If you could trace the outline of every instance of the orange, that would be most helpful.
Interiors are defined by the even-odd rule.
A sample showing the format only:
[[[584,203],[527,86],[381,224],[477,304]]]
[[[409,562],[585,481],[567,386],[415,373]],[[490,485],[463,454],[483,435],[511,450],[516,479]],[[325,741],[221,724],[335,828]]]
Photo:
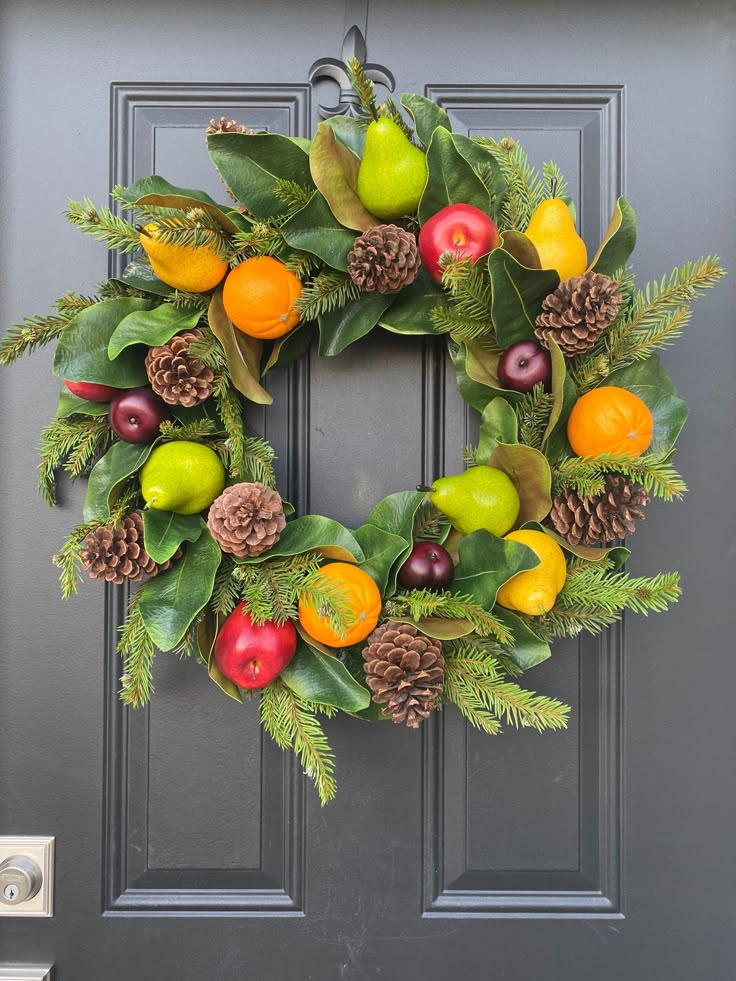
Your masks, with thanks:
[[[225,280],[223,292],[223,304],[228,317],[237,328],[250,336],[261,339],[271,339],[283,336],[295,327],[299,320],[299,315],[294,306],[302,291],[302,282],[279,260],[270,256],[248,258],[232,269]]]
[[[567,433],[570,444],[575,454],[582,457],[609,454],[614,456],[635,458],[641,456],[650,445],[653,435],[653,419],[651,411],[641,398],[629,391],[615,386],[603,386],[594,389],[581,396],[574,405],[568,421]]]
[[[317,641],[332,647],[347,647],[360,642],[366,638],[376,626],[381,609],[381,595],[375,581],[365,572],[354,565],[340,562],[335,562],[324,566],[321,570],[316,585],[335,583],[347,598],[349,606],[348,631],[342,638],[332,628],[328,617],[313,605],[302,600],[299,604],[299,621],[304,630]]]

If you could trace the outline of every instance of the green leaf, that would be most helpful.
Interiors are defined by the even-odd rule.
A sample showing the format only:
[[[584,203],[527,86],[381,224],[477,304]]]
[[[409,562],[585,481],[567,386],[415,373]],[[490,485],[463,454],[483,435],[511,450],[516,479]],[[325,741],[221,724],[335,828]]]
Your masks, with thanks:
[[[647,450],[647,454],[664,455],[673,447],[689,413],[687,403],[677,397],[674,385],[655,354],[643,361],[639,361],[618,370],[609,375],[602,384],[621,387],[639,396],[652,412],[654,427],[652,443]]]
[[[208,308],[208,322],[212,331],[221,343],[227,357],[230,376],[234,386],[248,399],[259,404],[271,404],[273,400],[269,394],[260,384],[260,360],[262,348],[262,342],[235,328],[226,313],[222,299],[222,287],[218,287],[213,294]]]
[[[590,264],[589,269],[612,276],[620,269],[625,266],[636,245],[637,235],[636,217],[633,209],[625,198],[620,197],[615,206],[607,231],[599,248]]]
[[[143,344],[150,347],[166,344],[174,335],[182,331],[196,327],[201,315],[200,311],[182,310],[171,304],[164,303],[151,310],[134,311],[126,316],[118,325],[111,336],[108,346],[108,356],[112,361],[126,348],[135,344]]]
[[[490,151],[467,136],[455,133],[452,138],[454,145],[463,158],[476,170],[482,168],[487,175],[484,181],[484,187],[490,182],[494,201],[498,204],[506,189],[506,183],[497,160]]]
[[[434,132],[439,126],[451,132],[451,124],[447,112],[433,101],[421,95],[413,93],[406,93],[401,96],[400,103],[412,118],[417,137],[425,147],[429,146]]]
[[[535,320],[540,312],[544,298],[559,286],[560,278],[554,269],[534,269],[521,265],[506,249],[496,248],[490,255],[488,263],[492,293],[492,317],[499,344],[504,350],[517,341],[535,338],[534,330]]]
[[[141,254],[134,257],[128,264],[119,278],[114,280],[143,291],[164,297],[170,296],[175,292],[174,288],[160,280],[154,273],[147,257]]]
[[[209,136],[207,142],[209,154],[213,163],[227,186],[241,203],[257,218],[268,218],[284,212],[284,205],[276,193],[278,182],[284,178],[309,187],[313,186],[309,165],[309,157],[303,148],[284,136],[273,133],[264,134],[218,133]]]
[[[416,281],[410,286],[400,292],[395,300],[379,319],[380,326],[395,334],[415,335],[434,334],[439,333],[430,318],[431,310],[446,299],[446,295],[440,285],[431,280],[423,270]]]
[[[425,617],[415,621],[408,618],[398,618],[393,622],[413,624],[423,633],[433,638],[441,640],[453,640],[465,637],[473,633],[475,628],[470,621],[463,619],[447,619],[436,617]]]
[[[503,470],[511,479],[515,485],[519,494],[521,506],[516,525],[520,525],[527,521],[541,521],[551,510],[551,471],[546,457],[539,451],[532,447],[521,444],[511,445],[499,442],[490,457],[490,466]]]
[[[199,207],[206,205],[222,214],[222,209],[207,193],[197,189],[189,189],[177,187],[158,175],[144,177],[125,188],[121,198],[131,204],[140,203],[150,196],[184,199],[184,204],[170,204],[165,206],[183,210],[193,207]]]
[[[320,334],[319,351],[320,356],[332,356],[340,353],[353,343],[370,332],[378,323],[382,315],[392,302],[393,297],[377,293],[363,293],[358,299],[332,311],[324,313],[318,318]]]
[[[281,228],[283,237],[292,248],[312,253],[336,270],[347,272],[347,257],[355,241],[356,233],[346,228],[337,221],[323,195],[317,191],[312,196],[307,204],[293,215]]]
[[[314,551],[329,559],[360,563],[365,557],[360,546],[351,531],[335,520],[319,515],[306,515],[288,522],[277,543],[257,557],[245,561],[249,564],[254,564],[280,556],[289,556]]]
[[[364,122],[353,117],[338,115],[324,121],[333,131],[338,141],[348,148],[358,159],[362,158],[367,127]]]
[[[300,638],[298,642],[295,656],[282,672],[281,677],[285,684],[301,697],[318,704],[331,705],[348,712],[360,712],[370,705],[370,692],[356,680],[338,658],[329,656],[313,648]]]
[[[124,481],[142,467],[153,449],[154,444],[135,444],[117,440],[93,467],[89,477],[83,511],[85,523],[96,520],[106,521],[110,515],[110,508],[115,499],[116,492]]]
[[[473,205],[488,215],[490,208],[490,198],[486,188],[469,163],[456,147],[452,134],[446,128],[438,127],[433,134],[427,152],[428,180],[418,207],[420,224],[424,224],[429,218],[448,205],[456,203],[465,203]]]
[[[146,583],[141,589],[139,606],[141,615],[149,635],[157,647],[163,651],[171,650],[179,644],[194,619],[211,597],[216,573],[222,557],[221,550],[208,531],[204,530],[197,540],[189,544],[183,557],[171,567]]]
[[[379,219],[368,211],[362,203],[357,192],[357,182],[360,160],[350,149],[337,139],[333,127],[324,122],[319,125],[311,146],[309,159],[311,173],[315,184],[326,200],[336,220],[348,228],[363,231],[380,223]]]
[[[626,562],[631,553],[629,549],[621,546],[615,546],[604,548],[580,545],[572,545],[554,531],[534,521],[524,523],[523,528],[542,532],[552,539],[569,553],[579,558],[595,563],[608,559],[612,562],[614,568],[618,568]]]
[[[242,704],[243,700],[240,690],[237,685],[222,673],[214,657],[214,646],[220,628],[225,618],[219,618],[209,608],[197,628],[197,640],[201,658],[207,666],[209,676],[220,689],[232,699]]]
[[[486,609],[491,610],[494,606],[498,589],[516,574],[539,566],[539,559],[531,549],[521,543],[500,538],[484,530],[480,530],[463,537],[458,546],[459,559],[451,586],[453,592],[470,596]]]
[[[285,336],[276,340],[262,373],[264,377],[272,368],[282,368],[300,359],[308,350],[315,337],[315,331],[313,323],[300,323]]]
[[[501,236],[500,247],[512,256],[521,265],[528,268],[541,269],[541,262],[535,245],[525,234],[517,230],[505,230]]]
[[[487,351],[474,342],[465,342],[458,344],[451,342],[447,345],[455,368],[458,389],[464,401],[481,413],[492,399],[501,395],[510,403],[519,402],[523,397],[521,393],[502,389],[497,373],[499,354],[492,351]]]
[[[96,402],[80,398],[71,392],[67,387],[63,386],[60,392],[55,418],[59,419],[66,418],[72,415],[100,416],[108,414],[109,409],[109,402]]]
[[[144,548],[156,563],[163,563],[171,559],[183,541],[192,542],[197,540],[206,526],[200,515],[187,515],[147,508],[143,512],[144,538]]]
[[[109,359],[107,351],[110,338],[121,321],[130,314],[137,311],[150,310],[155,305],[153,301],[137,298],[117,298],[99,302],[83,310],[74,317],[59,338],[54,359],[53,373],[64,380],[92,382],[123,388],[135,388],[148,383],[143,358],[139,352],[127,351],[113,362]]]
[[[499,443],[514,444],[518,442],[518,422],[516,414],[509,403],[503,397],[495,397],[483,408],[479,438],[476,454],[476,461],[480,464],[488,464],[494,450]]]
[[[536,636],[533,632],[520,618],[510,611],[500,606],[496,606],[493,613],[501,620],[513,636],[513,645],[503,649],[504,653],[520,668],[525,671],[537,665],[551,656],[551,651],[548,643]]]
[[[557,343],[552,336],[548,336],[547,342],[551,358],[552,367],[551,390],[554,399],[547,426],[543,435],[542,446],[543,451],[557,428],[565,427],[565,436],[567,420],[577,397],[575,386],[567,374],[566,361]]]
[[[415,516],[425,497],[424,492],[414,491],[400,491],[387,496],[377,503],[368,515],[366,524],[404,541],[404,547],[398,554],[389,570],[385,588],[382,592],[385,597],[393,595],[396,590],[396,579],[399,569],[409,554],[413,546],[413,533]]]
[[[355,530],[354,535],[363,551],[365,558],[360,567],[371,576],[377,584],[382,596],[385,592],[389,575],[394,565],[401,556],[405,554],[407,545],[406,539],[371,524],[366,523]]]

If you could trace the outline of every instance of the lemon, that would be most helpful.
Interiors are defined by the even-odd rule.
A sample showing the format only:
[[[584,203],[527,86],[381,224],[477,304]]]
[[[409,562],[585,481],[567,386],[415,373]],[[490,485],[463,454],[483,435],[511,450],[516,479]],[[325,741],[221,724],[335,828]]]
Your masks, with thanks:
[[[585,244],[575,230],[575,224],[568,206],[562,199],[553,198],[541,202],[534,212],[525,233],[535,246],[543,269],[556,269],[562,281],[582,274],[587,266],[587,252]]]
[[[154,448],[140,472],[141,491],[148,507],[183,514],[195,514],[207,508],[224,489],[225,481],[225,471],[219,456],[208,445],[182,440],[164,443]]]
[[[563,551],[554,540],[542,532],[522,529],[508,533],[504,539],[519,542],[529,547],[540,560],[540,564],[531,570],[520,572],[499,588],[496,601],[502,606],[530,615],[538,615],[548,612],[552,607],[566,579],[566,564]]]
[[[158,278],[168,285],[183,291],[195,293],[204,292],[214,288],[222,279],[229,268],[227,262],[220,257],[214,249],[209,246],[194,247],[161,241],[157,235],[157,223],[146,224],[140,236],[141,245],[148,256],[153,271]]]

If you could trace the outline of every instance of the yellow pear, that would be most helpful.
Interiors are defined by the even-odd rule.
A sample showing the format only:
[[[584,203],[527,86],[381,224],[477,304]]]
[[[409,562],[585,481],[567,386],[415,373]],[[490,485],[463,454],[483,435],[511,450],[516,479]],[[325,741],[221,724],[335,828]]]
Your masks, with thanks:
[[[587,269],[587,252],[585,244],[581,237],[577,234],[573,217],[565,201],[557,197],[543,201],[536,209],[524,234],[536,245],[542,269],[556,269],[562,281],[581,274]]]

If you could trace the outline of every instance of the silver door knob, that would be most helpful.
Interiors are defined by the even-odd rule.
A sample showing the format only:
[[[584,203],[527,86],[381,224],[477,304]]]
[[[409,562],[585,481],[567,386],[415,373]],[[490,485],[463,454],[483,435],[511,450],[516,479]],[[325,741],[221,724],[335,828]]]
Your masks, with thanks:
[[[0,903],[7,905],[18,905],[32,899],[40,890],[43,879],[42,870],[36,861],[27,855],[14,855],[4,860],[0,865]]]

